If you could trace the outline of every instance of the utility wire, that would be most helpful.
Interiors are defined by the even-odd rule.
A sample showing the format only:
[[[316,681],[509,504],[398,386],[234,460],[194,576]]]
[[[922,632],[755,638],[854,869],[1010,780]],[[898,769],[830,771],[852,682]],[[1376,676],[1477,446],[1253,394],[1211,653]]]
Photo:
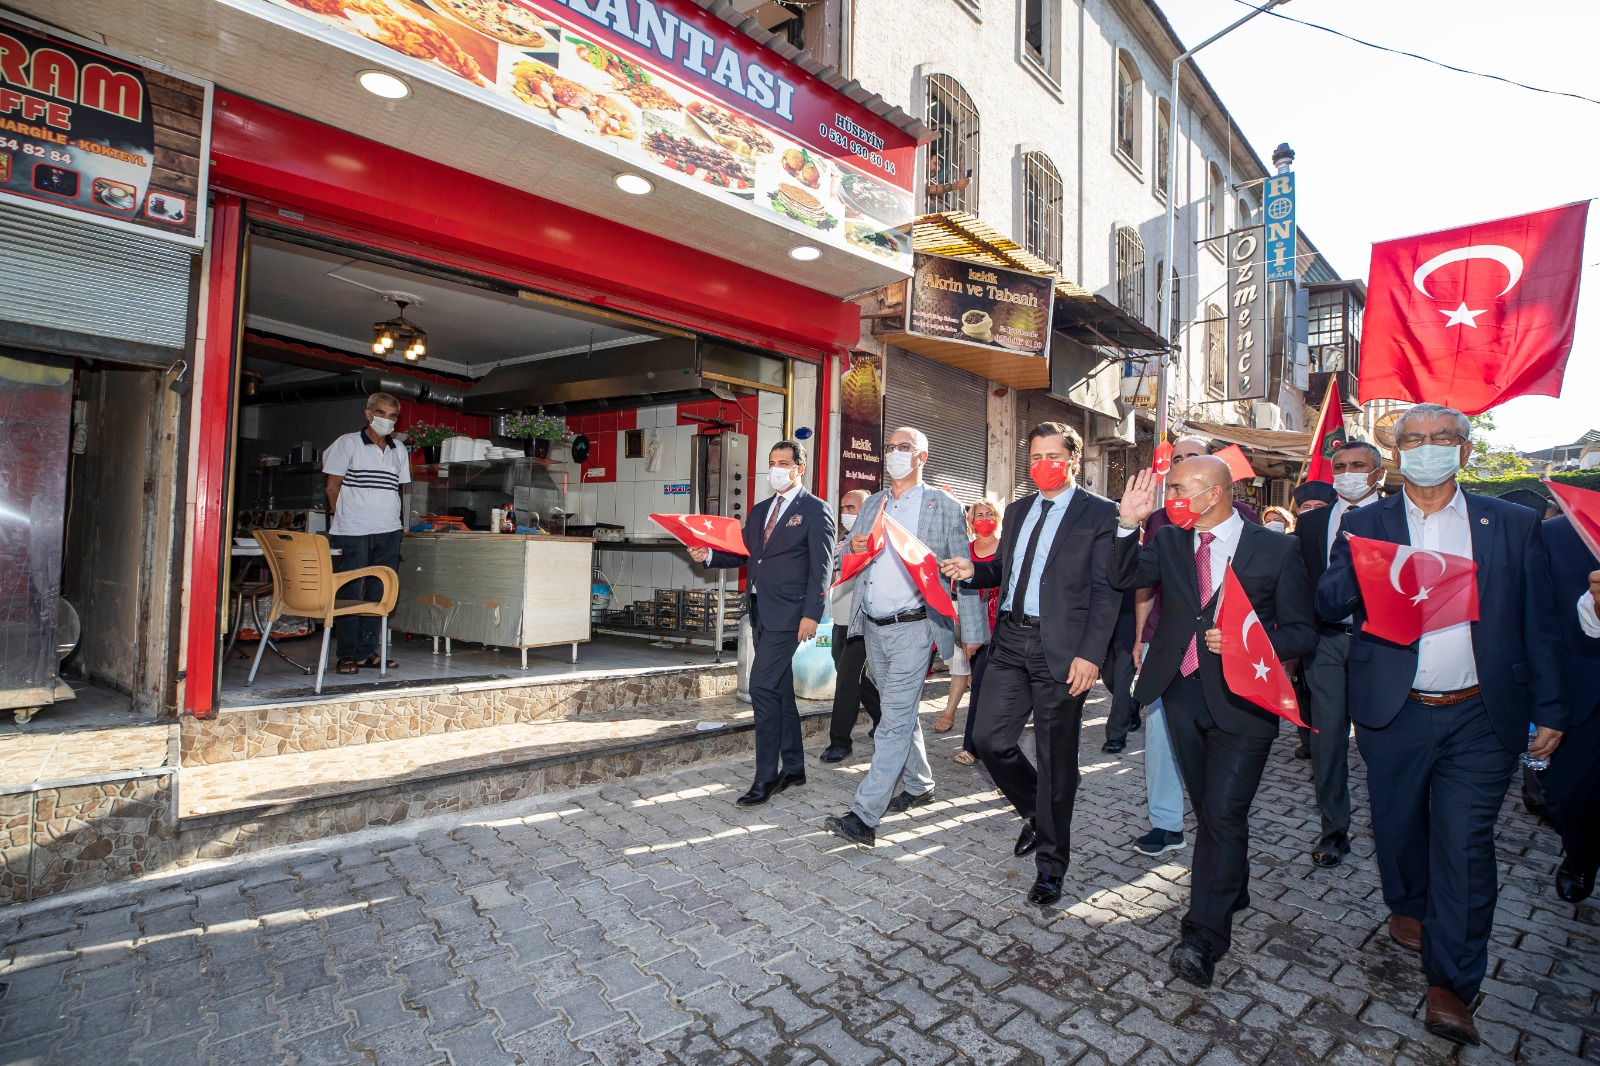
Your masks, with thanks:
[[[1600,105],[1599,99],[1572,92],[1550,89],[1532,85],[1502,76],[1457,66],[1419,54],[1371,42],[1330,27],[1290,16],[1275,9],[1265,12],[1273,17],[1325,32],[1369,48],[1414,59],[1455,72],[1492,80],[1516,87],[1549,95],[1564,97],[1593,104]],[[1245,6],[1253,8],[1257,6],[1249,0],[1235,0]]]

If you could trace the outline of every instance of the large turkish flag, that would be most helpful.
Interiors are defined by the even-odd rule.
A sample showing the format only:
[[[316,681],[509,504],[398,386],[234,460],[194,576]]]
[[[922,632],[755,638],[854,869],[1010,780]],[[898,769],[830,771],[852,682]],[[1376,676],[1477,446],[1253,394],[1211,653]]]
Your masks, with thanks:
[[[1572,347],[1588,204],[1584,202],[1511,218],[1380,243],[1373,246],[1359,370],[1359,402],[1383,398],[1444,404],[1474,415],[1521,394],[1559,396],[1566,360]]]

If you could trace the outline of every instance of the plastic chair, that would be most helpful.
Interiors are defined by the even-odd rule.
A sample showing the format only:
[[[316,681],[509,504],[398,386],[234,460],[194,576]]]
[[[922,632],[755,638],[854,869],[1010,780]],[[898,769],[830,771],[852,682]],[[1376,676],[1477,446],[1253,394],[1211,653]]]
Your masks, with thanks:
[[[272,574],[274,589],[265,631],[270,633],[273,622],[285,614],[321,619],[324,627],[315,690],[321,694],[331,632],[336,618],[348,616],[375,616],[381,618],[380,676],[386,676],[388,637],[387,619],[398,599],[398,577],[391,567],[375,566],[333,573],[329,542],[321,536],[277,530],[259,529],[253,532]],[[347,583],[374,576],[382,582],[383,592],[379,602],[337,598],[338,590]],[[246,686],[254,682],[267,641],[261,641]]]

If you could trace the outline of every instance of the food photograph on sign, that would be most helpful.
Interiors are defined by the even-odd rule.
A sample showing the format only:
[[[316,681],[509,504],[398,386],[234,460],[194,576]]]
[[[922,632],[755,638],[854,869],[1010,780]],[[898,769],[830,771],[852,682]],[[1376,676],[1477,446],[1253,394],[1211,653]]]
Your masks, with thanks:
[[[1045,356],[1050,340],[1054,278],[929,255],[916,255],[911,295],[907,305],[907,329],[911,333],[1028,355]]]
[[[904,229],[914,215],[911,194],[854,168],[859,150],[845,160],[789,137],[743,112],[612,46],[553,0],[548,6],[513,0],[266,0],[276,7],[301,11],[324,25],[371,41],[521,105],[525,117],[563,135],[587,141],[644,169],[768,218],[815,241],[910,268],[910,241]],[[865,144],[870,157],[883,141],[842,115],[814,134],[831,145]],[[757,75],[753,64],[747,74],[754,93]],[[719,60],[717,81],[729,82]],[[762,69],[764,87],[775,75]]]

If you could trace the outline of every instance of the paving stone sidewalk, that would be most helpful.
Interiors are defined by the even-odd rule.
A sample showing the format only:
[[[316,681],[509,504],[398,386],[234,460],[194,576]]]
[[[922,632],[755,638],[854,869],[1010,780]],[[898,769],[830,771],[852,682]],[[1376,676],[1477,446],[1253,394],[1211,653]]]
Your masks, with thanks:
[[[1144,823],[1140,733],[1120,759],[1099,754],[1103,717],[1086,728],[1073,857],[1063,907],[1044,911],[1025,904],[1033,865],[1010,854],[1018,823],[981,771],[950,762],[956,739],[932,734],[939,802],[885,822],[876,850],[855,849],[820,831],[823,818],[844,811],[872,745],[837,769],[810,762],[810,783],[749,812],[731,802],[747,786],[748,762],[713,764],[275,853],[0,912],[0,1063],[125,1064],[577,1064],[775,1064],[1289,1063],[1600,1062],[1595,1006],[1600,983],[1600,911],[1561,904],[1552,891],[1556,841],[1509,797],[1500,825],[1502,893],[1479,1023],[1485,1047],[1461,1052],[1423,1032],[1415,1012],[1424,989],[1416,961],[1386,939],[1359,764],[1355,772],[1357,823],[1352,860],[1334,871],[1314,871],[1306,857],[1318,826],[1307,763],[1292,759],[1292,733],[1280,739],[1252,817],[1253,900],[1210,992],[1169,984],[1167,962],[1187,895],[1189,850],[1149,861],[1128,848]]]

